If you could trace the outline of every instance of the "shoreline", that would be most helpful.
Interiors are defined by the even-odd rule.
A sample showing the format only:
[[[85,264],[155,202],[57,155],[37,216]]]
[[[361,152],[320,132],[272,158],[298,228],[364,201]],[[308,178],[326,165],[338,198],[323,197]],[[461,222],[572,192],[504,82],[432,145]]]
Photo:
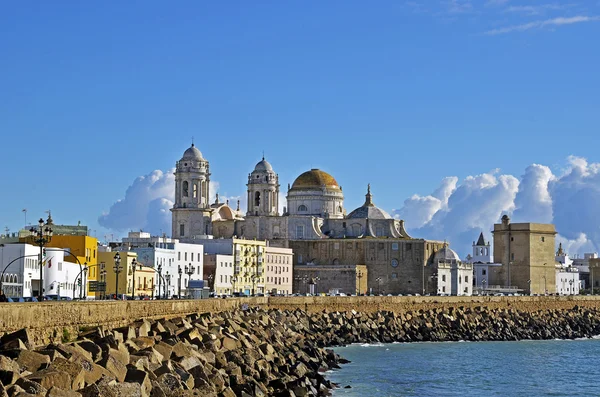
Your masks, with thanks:
[[[400,312],[381,311],[375,312],[339,311],[307,312],[299,309],[289,310],[250,308],[246,310],[229,310],[216,313],[200,313],[168,319],[135,321],[128,326],[110,329],[99,327],[70,338],[66,335],[58,336],[61,340],[35,348],[34,339],[26,329],[5,335],[0,339],[0,395],[15,396],[22,391],[34,391],[36,395],[55,397],[64,391],[75,397],[127,394],[145,396],[282,396],[292,390],[296,396],[329,396],[335,385],[327,378],[326,370],[337,369],[347,361],[332,349],[353,344],[433,342],[538,340],[592,338],[600,334],[600,310],[593,308],[576,306],[570,309],[549,309],[528,312],[510,308],[478,307],[440,307],[432,309]]]

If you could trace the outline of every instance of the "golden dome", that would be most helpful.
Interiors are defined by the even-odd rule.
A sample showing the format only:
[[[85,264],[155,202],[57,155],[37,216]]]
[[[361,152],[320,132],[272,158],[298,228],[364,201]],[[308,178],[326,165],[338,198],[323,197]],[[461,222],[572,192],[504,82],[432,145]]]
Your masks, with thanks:
[[[332,175],[318,169],[312,169],[309,171],[305,172],[298,177],[294,182],[292,186],[291,190],[319,189],[325,188],[334,190],[341,191],[339,185]]]

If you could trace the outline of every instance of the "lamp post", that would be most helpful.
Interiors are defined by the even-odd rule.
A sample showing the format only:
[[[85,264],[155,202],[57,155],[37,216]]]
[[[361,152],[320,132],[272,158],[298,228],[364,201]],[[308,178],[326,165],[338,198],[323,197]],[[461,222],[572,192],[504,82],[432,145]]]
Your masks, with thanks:
[[[252,285],[252,295],[255,295],[255,289],[256,281],[258,280],[258,276],[255,274],[254,273],[251,277]]]
[[[232,295],[235,291],[236,293],[235,288],[235,284],[237,281],[237,276],[232,276],[230,280],[231,280],[232,284]]]
[[[487,282],[485,278],[482,281],[482,292],[485,296],[486,282]]]
[[[574,295],[573,286],[574,279],[573,281],[572,277],[569,281],[570,289],[570,294],[573,295]]]
[[[118,299],[118,285],[119,274],[122,270],[121,263],[121,258],[119,253],[117,252],[114,257],[114,264],[113,269],[115,273],[116,277],[115,286],[115,299]]]
[[[183,272],[183,270],[179,264],[178,267],[178,299],[181,299],[181,280]]]
[[[160,300],[161,294],[161,290],[162,268],[162,264],[159,264],[157,267],[157,272],[159,276],[158,285],[158,297]]]
[[[312,294],[317,295],[318,295],[317,290],[317,285],[320,280],[320,277],[315,277],[313,278],[312,279],[313,291],[311,291]]]
[[[377,282],[378,286],[377,294],[379,295],[380,293],[380,287],[382,279],[381,277],[378,277],[374,280]]]
[[[141,270],[142,265],[138,263],[134,257],[131,264],[133,273],[133,280],[132,285],[133,283],[132,292],[132,299],[135,299],[135,289],[136,281],[135,277],[136,269],[138,265],[139,264],[139,269],[141,272],[142,268]]]
[[[209,274],[207,278],[208,278],[208,282],[209,292],[213,289],[211,286],[212,285],[212,281],[214,277],[213,274]]]
[[[530,297],[532,295],[531,286],[531,279],[528,279],[527,284],[528,282],[528,288]]]
[[[362,273],[363,272],[359,270],[356,274],[356,276],[358,279],[358,285],[357,292],[357,296],[360,296],[361,294],[360,289],[361,285],[360,282],[361,278],[365,275]]]
[[[168,289],[170,294],[170,289],[171,279],[172,275],[167,271],[165,275],[164,295],[164,298],[167,299],[167,291]]]
[[[83,279],[81,284],[82,286],[80,290],[80,298],[82,294],[84,301],[87,297],[87,274],[89,270],[89,268],[87,264],[85,261],[83,271],[83,276],[82,274]]]
[[[100,290],[101,294],[100,295],[101,299],[105,299],[106,287],[106,276],[105,263],[101,261],[100,266],[100,271],[99,273],[101,281],[101,286]]]
[[[48,226],[49,223],[40,218],[38,222],[38,227],[37,229],[33,227],[29,230],[34,242],[40,247],[39,261],[40,271],[39,294],[39,302],[43,301],[43,263],[44,246],[48,244],[51,240],[53,233],[52,229]]]
[[[191,279],[191,275],[193,275],[195,270],[194,265],[193,267],[191,263],[189,263],[189,266],[185,266],[185,273],[187,274],[188,278],[186,286],[186,293],[187,297],[190,297],[189,288],[189,283]]]

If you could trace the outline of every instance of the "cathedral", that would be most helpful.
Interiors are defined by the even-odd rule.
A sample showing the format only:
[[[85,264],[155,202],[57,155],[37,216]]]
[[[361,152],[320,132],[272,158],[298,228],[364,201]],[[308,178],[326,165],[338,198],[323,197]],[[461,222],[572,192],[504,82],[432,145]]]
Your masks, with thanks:
[[[332,175],[318,169],[312,169],[300,175],[287,190],[287,203],[283,214],[279,214],[279,198],[280,186],[278,176],[270,163],[263,158],[248,176],[247,191],[247,210],[245,214],[239,209],[239,201],[235,209],[228,202],[220,203],[218,193],[213,204],[208,201],[210,180],[209,163],[193,144],[176,164],[175,179],[175,201],[172,211],[172,237],[182,240],[202,238],[207,235],[226,238],[237,237],[250,239],[269,240],[274,245],[287,247],[289,240],[317,240],[331,238],[352,238],[373,237],[410,238],[404,227],[404,222],[393,218],[386,212],[375,205],[369,184],[364,204],[348,214],[344,207],[344,195],[341,187]]]
[[[305,271],[310,279],[320,279],[323,285],[328,280],[335,284],[331,277],[320,273],[328,266],[336,273],[343,268],[349,268],[358,282],[349,288],[352,292],[361,293],[377,290],[389,293],[434,293],[437,289],[437,271],[434,253],[445,247],[444,242],[413,238],[405,231],[404,221],[395,219],[374,204],[370,185],[367,186],[364,204],[348,213],[344,206],[344,196],[342,188],[333,176],[319,169],[311,169],[298,176],[292,184],[287,186],[286,205],[279,213],[279,179],[271,164],[263,158],[248,175],[246,213],[242,212],[239,203],[220,202],[218,193],[214,202],[209,202],[210,170],[209,163],[193,144],[176,164],[175,179],[175,201],[172,210],[172,237],[184,242],[208,238],[238,238],[268,240],[270,245],[294,249],[294,273]]]

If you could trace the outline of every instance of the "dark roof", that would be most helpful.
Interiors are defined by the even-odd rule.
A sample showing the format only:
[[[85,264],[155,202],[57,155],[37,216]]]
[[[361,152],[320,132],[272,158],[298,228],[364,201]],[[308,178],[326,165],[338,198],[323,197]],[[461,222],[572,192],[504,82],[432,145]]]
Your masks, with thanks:
[[[481,232],[478,240],[476,244],[478,246],[482,246],[486,245],[484,238],[483,233]]]

